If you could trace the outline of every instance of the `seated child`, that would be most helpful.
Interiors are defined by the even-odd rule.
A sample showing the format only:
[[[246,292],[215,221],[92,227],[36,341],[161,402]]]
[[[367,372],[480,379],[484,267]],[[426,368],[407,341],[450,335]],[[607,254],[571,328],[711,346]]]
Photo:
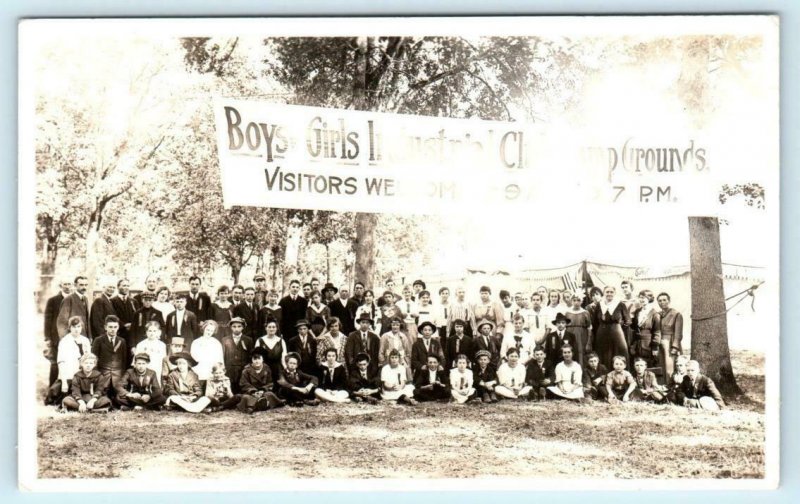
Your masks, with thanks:
[[[605,378],[608,372],[605,366],[599,362],[599,357],[597,353],[592,351],[587,354],[587,364],[583,373],[583,377],[584,397],[594,400],[605,400],[607,397],[607,391],[605,385]]]
[[[381,384],[377,376],[370,374],[369,369],[370,358],[368,354],[362,352],[356,355],[355,359],[357,370],[350,375],[348,384],[351,398],[356,402],[368,402],[375,405],[380,399]]]
[[[209,380],[206,381],[206,385],[205,396],[209,398],[209,404],[205,411],[209,412],[214,412],[226,409],[232,409],[237,406],[241,400],[241,396],[233,393],[230,378],[227,377],[225,365],[222,362],[212,365],[212,374]]]
[[[134,349],[134,355],[143,354],[147,354],[150,360],[147,365],[149,369],[153,370],[160,385],[162,384],[162,380],[163,363],[167,355],[167,349],[165,344],[161,339],[161,327],[159,322],[155,321],[151,321],[146,324],[146,339],[138,343]]]
[[[538,345],[534,348],[533,355],[533,360],[529,361],[527,367],[525,383],[531,387],[530,399],[540,401],[545,399],[547,387],[551,385],[554,374],[553,364],[545,358],[545,350],[542,346]]]
[[[289,406],[300,407],[304,405],[316,406],[321,402],[315,398],[314,390],[318,383],[317,378],[301,371],[298,369],[301,359],[299,354],[295,352],[289,352],[285,358],[285,368],[281,368],[278,381],[279,389],[279,396],[286,400]]]
[[[660,403],[664,401],[665,397],[664,390],[666,388],[658,384],[657,379],[654,373],[647,370],[647,361],[641,357],[637,357],[634,361],[634,379],[636,384],[636,388],[631,395],[631,399],[635,401],[639,401]]]
[[[400,364],[400,356],[398,350],[392,350],[389,354],[388,364],[384,365],[381,371],[380,379],[381,383],[381,396],[383,400],[390,401],[396,401],[400,404],[416,405],[417,403],[413,396],[414,390],[414,386],[407,383],[407,374],[405,366]]]
[[[429,354],[427,358],[426,366],[416,373],[413,396],[417,401],[424,401],[447,400],[451,397],[445,373],[445,371],[440,369],[440,360],[437,354]]]
[[[520,353],[515,346],[510,346],[506,352],[506,358],[507,362],[503,363],[497,371],[497,375],[499,384],[495,388],[496,394],[504,398],[511,399],[522,399],[527,398],[533,388],[525,384],[526,372],[526,368],[520,362]]]
[[[171,363],[177,367],[171,372],[165,381],[164,387],[167,398],[166,405],[169,409],[179,408],[192,413],[200,413],[210,402],[209,398],[202,395],[202,391],[200,381],[196,373],[190,368],[198,363],[188,353],[180,352],[169,357]]]
[[[269,351],[264,347],[256,347],[250,354],[250,364],[243,369],[240,380],[241,399],[237,407],[242,412],[250,414],[282,406],[286,403],[273,392],[273,381],[269,367],[264,363]]]
[[[718,411],[726,406],[712,379],[700,373],[700,367],[698,362],[694,360],[690,360],[687,365],[687,370],[681,386],[681,401],[684,406],[691,408],[697,408],[714,411]]]
[[[110,376],[105,375],[96,369],[97,358],[92,352],[85,352],[80,359],[80,370],[73,375],[71,386],[71,394],[63,399],[62,405],[65,410],[76,410],[81,413],[90,412],[107,412],[112,403],[107,396],[107,392],[110,385]]]
[[[465,403],[476,396],[476,390],[474,386],[473,370],[467,369],[468,359],[466,355],[462,354],[458,354],[455,359],[456,367],[450,370],[450,384],[451,396],[457,403],[461,404]]]
[[[121,410],[126,411],[131,409],[140,410],[144,408],[153,410],[158,409],[166,402],[166,397],[164,397],[157,373],[148,367],[152,358],[146,353],[135,354],[133,368],[128,369],[116,386],[116,400]]]
[[[320,365],[318,382],[319,384],[315,391],[316,397],[323,401],[334,402],[350,402],[349,395],[347,389],[347,376],[344,365],[337,361],[338,357],[338,352],[336,348],[328,348],[325,353],[325,359]]]
[[[627,359],[623,356],[617,356],[613,357],[613,370],[606,375],[605,383],[607,395],[607,399],[609,403],[624,402],[629,402],[631,394],[636,387],[635,381],[632,375],[626,370],[627,364]]]
[[[566,345],[561,348],[562,358],[562,362],[558,363],[555,368],[554,386],[548,387],[548,390],[557,397],[573,400],[580,400],[584,398],[583,389],[582,370],[580,365],[573,360],[573,349],[571,345]]]
[[[679,402],[680,390],[686,371],[687,364],[689,360],[688,356],[684,355],[678,355],[675,360],[675,369],[673,374],[668,378],[667,387],[667,398],[671,403],[678,404],[682,404],[682,398]]]
[[[477,363],[473,371],[474,377],[476,384],[476,394],[484,403],[496,403],[498,399],[495,392],[495,387],[497,384],[497,375],[494,366],[491,364],[492,354],[489,350],[478,350],[475,355]]]

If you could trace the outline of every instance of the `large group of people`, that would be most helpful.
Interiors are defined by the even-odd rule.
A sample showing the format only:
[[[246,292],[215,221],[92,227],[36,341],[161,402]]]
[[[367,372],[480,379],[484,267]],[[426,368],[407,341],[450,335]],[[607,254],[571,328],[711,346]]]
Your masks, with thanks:
[[[643,290],[634,297],[632,282],[624,281],[620,286],[588,287],[577,292],[540,287],[531,294],[501,290],[495,300],[489,287],[480,287],[476,302],[467,301],[465,288],[439,288],[436,302],[422,279],[398,289],[390,279],[378,297],[360,281],[349,287],[292,280],[284,297],[268,287],[265,275],[255,275],[252,286],[219,286],[213,300],[196,276],[189,278],[189,291],[175,294],[154,276],[147,278],[144,289],[134,297],[127,279],[103,281],[100,295],[87,299],[88,279],[82,276],[60,283],[61,292],[47,300],[44,319],[45,355],[51,362],[50,385],[45,401],[65,411],[107,411],[111,409],[176,409],[196,413],[235,408],[247,414],[285,406],[312,406],[324,403],[392,401],[410,405],[428,401],[473,402],[570,400],[608,402],[649,401],[715,410],[725,405],[712,380],[700,373],[699,363],[688,359],[682,346],[683,316],[670,306],[670,295]]]

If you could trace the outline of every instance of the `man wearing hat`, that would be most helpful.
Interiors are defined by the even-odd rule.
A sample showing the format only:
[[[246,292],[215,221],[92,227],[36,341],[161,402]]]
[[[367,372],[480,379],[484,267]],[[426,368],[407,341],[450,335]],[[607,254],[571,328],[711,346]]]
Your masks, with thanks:
[[[308,320],[301,319],[294,325],[298,335],[290,339],[287,343],[287,351],[296,353],[300,355],[301,362],[299,368],[304,372],[315,377],[318,371],[316,359],[317,351],[317,341],[309,332],[310,325]]]
[[[158,409],[164,404],[166,400],[156,374],[148,365],[151,357],[146,353],[139,353],[134,358],[134,366],[126,372],[116,386],[116,401],[122,410],[137,409]]]
[[[243,334],[246,324],[243,318],[235,317],[230,320],[229,325],[231,333],[222,337],[221,343],[223,348],[223,359],[227,375],[230,379],[231,383],[231,387],[234,394],[240,393],[240,382],[243,369],[250,363],[250,353],[254,348],[254,343],[252,338]]]
[[[369,329],[373,321],[367,313],[362,313],[357,320],[359,328],[349,333],[346,340],[344,351],[345,357],[344,361],[346,364],[349,372],[353,373],[357,371],[356,355],[366,353],[370,358],[370,372],[373,374],[377,373],[377,368],[380,352],[381,341],[379,336]]]
[[[355,325],[354,320],[356,312],[358,308],[358,304],[349,297],[349,289],[346,285],[342,285],[338,291],[339,297],[327,303],[329,309],[332,316],[338,317],[342,325],[341,329],[344,334],[349,334],[355,330]]]
[[[269,367],[264,363],[268,353],[266,348],[257,347],[250,354],[250,364],[245,367],[242,373],[240,381],[240,388],[242,395],[240,402],[237,407],[240,411],[251,414],[257,411],[263,411],[281,406],[285,403],[274,392],[275,387]]]
[[[489,353],[490,357],[490,362],[496,369],[500,363],[500,350],[499,346],[494,338],[494,325],[490,320],[483,319],[477,323],[478,334],[473,340],[473,348],[474,352],[485,351]],[[461,320],[456,320],[453,325],[456,327],[460,324],[466,324]]]
[[[338,292],[338,289],[330,282],[326,283],[321,291],[322,297],[322,302],[327,305],[331,303],[331,302],[335,300],[335,296]]]
[[[186,309],[194,313],[199,324],[206,320],[213,318],[212,314],[211,301],[210,296],[205,292],[200,292],[201,280],[199,276],[191,276],[189,279],[189,285],[190,287],[186,304]]]
[[[138,309],[134,315],[131,328],[128,333],[128,339],[126,342],[129,348],[134,348],[138,343],[146,338],[146,327],[148,322],[155,321],[159,323],[162,329],[162,339],[166,340],[164,331],[165,323],[161,311],[152,306],[153,302],[156,298],[155,294],[148,292],[141,293],[142,307]]]
[[[259,273],[254,276],[253,280],[255,287],[255,292],[254,301],[258,310],[260,310],[263,306],[267,304],[267,296],[268,290],[266,284],[266,276],[260,273]]]
[[[563,360],[561,349],[564,346],[568,345],[573,348],[577,348],[577,338],[572,332],[566,331],[566,327],[571,320],[561,313],[557,313],[556,318],[551,322],[555,329],[547,334],[544,347],[547,360],[554,366]],[[578,364],[583,365],[583,363]]]
[[[438,339],[431,337],[437,328],[431,321],[426,321],[421,324],[417,328],[421,336],[413,343],[411,361],[414,376],[428,364],[428,357],[432,355],[436,356],[438,362],[441,363],[444,359],[443,349]]]
[[[280,369],[280,376],[278,380],[279,392],[279,396],[287,401],[289,406],[299,407],[304,405],[317,406],[320,402],[315,395],[314,390],[318,384],[318,377],[302,372],[299,368],[301,361],[300,355],[294,351],[286,354],[284,361],[286,366]]]
[[[279,327],[282,337],[287,340],[291,338],[297,334],[295,324],[301,319],[305,318],[308,301],[307,299],[299,295],[300,289],[300,282],[296,279],[290,281],[289,294],[281,299],[279,303],[282,313]]]
[[[356,371],[350,374],[348,382],[350,394],[351,398],[356,402],[368,402],[372,404],[377,404],[381,397],[380,393],[381,389],[380,380],[376,372],[370,372],[370,364],[372,360],[368,354],[364,353],[360,353],[355,356],[356,367]]]

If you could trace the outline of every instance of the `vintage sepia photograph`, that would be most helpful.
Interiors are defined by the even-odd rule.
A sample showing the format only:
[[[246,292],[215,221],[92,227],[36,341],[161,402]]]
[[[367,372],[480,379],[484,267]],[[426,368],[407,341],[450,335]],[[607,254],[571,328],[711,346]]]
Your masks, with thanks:
[[[777,16],[197,19],[37,19],[20,22],[19,224],[19,488],[31,491],[216,490],[307,490],[624,489],[764,489],[777,487],[779,465],[779,81]]]

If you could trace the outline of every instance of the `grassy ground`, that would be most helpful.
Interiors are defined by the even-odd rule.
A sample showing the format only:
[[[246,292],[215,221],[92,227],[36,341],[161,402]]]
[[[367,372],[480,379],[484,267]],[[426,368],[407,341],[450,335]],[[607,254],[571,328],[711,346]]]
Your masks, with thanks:
[[[674,407],[642,404],[598,405],[561,402],[484,405],[425,404],[413,408],[394,405],[325,405],[295,409],[286,408],[248,416],[232,411],[212,415],[165,412],[114,412],[104,415],[58,414],[42,406],[38,423],[39,473],[42,478],[143,478],[153,475],[164,477],[221,478],[227,475],[320,478],[474,477],[478,476],[614,478],[759,478],[764,476],[764,359],[759,353],[735,352],[733,366],[745,394],[719,414]]]

